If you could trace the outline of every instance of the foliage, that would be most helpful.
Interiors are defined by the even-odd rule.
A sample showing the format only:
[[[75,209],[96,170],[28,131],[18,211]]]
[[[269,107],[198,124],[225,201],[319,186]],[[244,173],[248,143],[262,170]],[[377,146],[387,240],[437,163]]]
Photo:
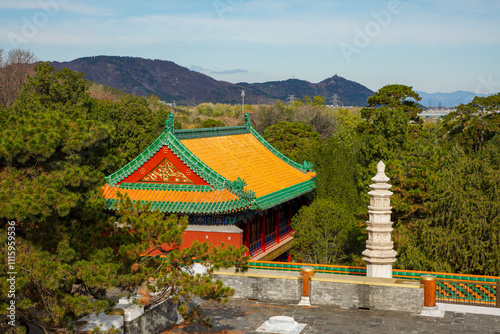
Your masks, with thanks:
[[[362,138],[362,143],[361,152],[363,163],[366,167],[371,163],[382,160],[386,161],[398,155],[400,152],[408,149],[410,129],[409,118],[401,109],[383,107],[367,111],[365,107],[361,112],[365,118],[365,122],[359,124],[356,128],[357,132],[361,134]]]
[[[358,151],[358,139],[355,132],[345,128],[336,132],[328,139],[316,144],[311,155],[314,166],[317,173],[317,181],[316,198],[309,207],[303,207],[293,219],[292,224],[296,231],[293,253],[296,258],[306,261],[320,261],[311,263],[348,264],[357,263],[364,245],[365,238],[363,234],[362,226],[358,223],[356,218],[359,212],[361,203],[358,188],[358,171],[357,167]]]
[[[91,297],[99,297],[100,290],[116,283],[115,273],[119,266],[110,259],[113,253],[103,236],[110,227],[103,213],[104,203],[99,190],[104,182],[104,175],[115,169],[120,162],[112,145],[113,129],[88,117],[88,96],[82,76],[68,70],[56,72],[44,62],[35,67],[36,75],[29,80],[12,106],[2,116],[3,127],[0,142],[0,190],[0,215],[4,222],[15,221],[17,285],[16,300],[17,311],[20,318],[44,328],[58,328],[66,326],[70,320],[85,313],[102,310],[110,304],[105,300],[91,301]],[[72,289],[76,283],[87,293],[85,297]],[[2,254],[6,254],[5,230],[2,230]],[[6,286],[2,285],[2,309],[5,309]]]
[[[223,117],[221,116],[238,118],[241,115],[242,109],[241,105],[233,105],[217,103],[218,104],[208,103],[200,103],[196,109],[198,115],[202,115],[210,117]]]
[[[6,58],[3,60],[3,50],[0,48],[0,105],[7,107],[13,103],[19,93],[27,75],[31,72],[36,59],[33,53],[29,51],[18,49],[14,49],[9,51]]]
[[[359,236],[359,230],[356,223],[347,206],[339,204],[329,199],[316,199],[311,205],[302,207],[297,215],[292,218],[292,228],[296,231],[292,253],[297,260],[308,263],[337,264],[349,264],[354,260],[348,256],[356,254],[356,247]]]
[[[359,139],[356,133],[346,130],[340,130],[335,133],[328,139],[317,146],[312,161],[317,173],[317,184],[316,193],[319,198],[327,198],[333,200],[337,203],[350,207],[352,214],[355,214],[361,203],[358,188],[358,180],[359,174],[357,166],[359,155]]]
[[[257,111],[252,117],[252,123],[255,128],[259,133],[263,134],[265,129],[272,125],[276,124],[282,121],[290,122],[294,120],[294,110],[290,105],[285,105],[282,101],[278,101],[275,105],[269,106],[264,105],[260,105]]]
[[[426,217],[428,213],[428,207],[426,203],[431,199],[431,192],[437,180],[436,170],[440,168],[446,156],[446,152],[436,145],[436,137],[435,126],[431,123],[427,123],[420,132],[408,141],[407,149],[400,151],[397,155],[393,155],[387,162],[387,172],[393,186],[391,190],[394,194],[391,198],[391,204],[393,208],[392,218],[397,227]],[[397,231],[393,234],[397,237]]]
[[[115,146],[120,150],[120,156],[124,162],[132,160],[151,144],[165,128],[165,120],[170,112],[165,108],[158,108],[154,114],[149,106],[150,102],[145,98],[128,95],[116,102],[93,99],[90,101],[91,105],[90,117],[106,124],[115,129],[116,133],[113,137]]]
[[[496,135],[500,133],[500,113],[497,111],[500,110],[500,93],[486,97],[475,97],[471,103],[459,105],[455,111],[445,116],[441,135],[446,145],[451,146],[458,144],[468,153],[476,152],[483,149],[488,141]]]
[[[225,126],[224,122],[220,121],[221,120],[208,119],[204,121],[196,128],[208,128],[221,127],[225,127]]]
[[[248,257],[243,255],[246,250],[243,246],[235,248],[231,245],[211,248],[209,244],[195,241],[190,247],[181,249],[182,235],[187,226],[187,218],[174,215],[166,217],[161,212],[150,212],[149,206],[134,205],[128,198],[124,198],[121,204],[118,217],[120,225],[127,227],[115,232],[119,241],[119,255],[122,263],[128,263],[130,270],[122,273],[121,278],[123,286],[132,288],[139,285],[145,280],[154,281],[154,285],[149,285],[140,291],[142,298],[138,302],[144,305],[149,305],[154,297],[150,296],[148,292],[163,292],[173,296],[173,301],[179,303],[179,311],[186,320],[196,319],[209,326],[208,320],[199,313],[199,306],[193,302],[195,296],[220,302],[227,301],[227,297],[233,295],[234,290],[224,286],[220,280],[214,280],[213,274],[217,269],[236,266],[238,272],[248,269],[247,263]],[[193,271],[194,264],[205,267],[206,273],[202,275]],[[158,255],[145,257],[144,254]]]
[[[452,149],[442,168],[437,172],[436,185],[431,196],[431,200],[427,203],[430,211],[427,219],[419,221],[413,228],[417,239],[411,241],[413,247],[419,246],[422,256],[415,259],[409,259],[406,253],[402,263],[413,268],[473,274],[500,275],[500,203],[498,199],[500,195],[500,180],[498,176],[500,172],[494,158],[489,158],[491,153],[498,157],[500,151],[498,145],[492,145],[487,148],[490,152],[473,157],[467,157],[461,149],[456,147]],[[424,258],[433,260],[421,260]]]
[[[282,153],[297,162],[302,163],[303,161],[308,159],[309,151],[318,143],[320,136],[317,132],[313,131],[311,126],[306,124],[294,122],[288,122],[282,121],[265,129],[263,137],[272,145]]]
[[[406,113],[413,120],[419,122],[418,115],[420,109],[418,103],[421,99],[418,94],[412,90],[412,87],[398,84],[394,84],[390,85],[387,85],[383,87],[372,96],[367,99],[367,103],[369,107],[376,107],[385,106],[390,109],[396,108]]]
[[[316,104],[312,100],[306,103],[302,103],[299,99],[292,104],[285,104],[279,100],[276,104],[269,106],[260,106],[252,118],[253,125],[258,132],[262,134],[265,129],[282,121],[289,122],[296,122],[311,125],[313,130],[320,134],[322,138],[327,138],[338,128],[343,121],[335,109],[326,108],[320,97],[315,97],[315,101],[320,101]],[[343,116],[351,117],[344,114]]]
[[[127,142],[126,133],[115,131],[114,124],[131,131],[139,125],[151,128],[156,124],[143,118],[152,119],[148,101],[142,98],[127,98],[115,104],[110,101],[96,101],[89,96],[83,75],[65,69],[57,72],[45,62],[35,66],[35,75],[26,82],[14,103],[7,109],[0,108],[0,120],[2,127],[0,139],[0,216],[3,222],[0,233],[0,251],[7,255],[7,229],[12,221],[15,226],[16,314],[19,319],[36,325],[47,331],[69,331],[72,321],[88,313],[103,311],[113,303],[106,298],[106,289],[113,287],[134,291],[151,277],[157,280],[156,286],[145,286],[142,303],[152,303],[148,290],[169,288],[180,305],[180,311],[188,318],[198,318],[207,323],[199,314],[197,307],[186,307],[195,295],[206,299],[223,300],[233,292],[218,281],[211,281],[212,271],[224,266],[240,265],[240,269],[245,269],[246,258],[242,256],[244,249],[216,248],[211,250],[207,244],[194,244],[190,249],[178,250],[186,220],[149,212],[149,208],[135,207],[126,198],[118,219],[104,214],[105,203],[100,191],[105,175],[115,171],[123,163],[118,150]],[[12,270],[3,261],[0,268],[3,277],[0,281],[2,330],[6,328],[5,314],[8,288],[5,273]],[[207,266],[208,275],[189,275],[185,268],[190,268],[195,260]],[[143,257],[147,251],[156,249],[161,245],[168,245],[163,258]],[[156,113],[160,119],[161,109]],[[138,132],[138,137],[147,134]],[[128,150],[140,149],[134,146]]]

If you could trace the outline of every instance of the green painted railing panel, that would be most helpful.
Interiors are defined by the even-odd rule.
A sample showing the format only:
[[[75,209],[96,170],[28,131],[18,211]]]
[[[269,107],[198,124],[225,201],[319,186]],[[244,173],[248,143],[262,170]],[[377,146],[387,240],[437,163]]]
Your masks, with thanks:
[[[500,281],[500,277],[441,273],[412,271],[393,269],[393,277],[398,278],[412,280],[420,280],[422,275],[432,275],[436,277],[437,283],[436,298],[446,301],[447,300],[462,303],[484,305],[495,304],[496,300],[496,287],[494,284]],[[366,276],[366,268],[356,267],[330,265],[270,262],[250,261],[249,268],[286,271],[300,271],[300,268],[306,266],[315,268],[316,272],[331,274],[338,274],[362,276]],[[453,280],[452,282],[442,280]],[[481,283],[490,283],[486,285]]]

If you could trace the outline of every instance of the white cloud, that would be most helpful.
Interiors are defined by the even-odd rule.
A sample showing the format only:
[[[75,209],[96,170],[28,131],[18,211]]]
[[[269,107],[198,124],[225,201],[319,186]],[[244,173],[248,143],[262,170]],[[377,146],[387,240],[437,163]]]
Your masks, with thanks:
[[[85,4],[80,4],[74,1],[66,0],[24,0],[20,1],[4,0],[0,0],[0,10],[39,10],[57,14],[63,12],[69,12],[89,16],[95,16],[99,17],[113,15],[114,10],[100,6],[92,6]]]
[[[448,0],[429,1],[425,0],[401,1],[402,11],[389,17],[387,24],[380,22],[373,13],[387,12],[388,1],[375,1],[356,11],[342,7],[348,5],[321,1],[312,2],[310,11],[293,13],[295,5],[305,3],[295,0],[287,2],[278,0],[232,1],[234,9],[221,19],[213,13],[150,15],[119,18],[112,16],[112,10],[83,5],[67,0],[30,0],[22,1],[0,0],[0,8],[39,8],[39,1],[54,1],[65,2],[63,11],[73,11],[83,15],[78,18],[70,19],[62,12],[42,27],[30,41],[51,46],[108,47],[138,47],[164,45],[173,42],[183,45],[200,43],[229,48],[235,45],[251,45],[322,47],[338,48],[341,43],[353,44],[360,31],[369,35],[369,46],[403,46],[430,47],[496,45],[500,44],[499,24],[497,19],[485,18],[481,15],[462,14],[470,12],[470,2],[463,0],[456,1]],[[0,23],[0,43],[7,43],[9,33],[21,34],[23,22],[10,19]],[[429,6],[433,8],[447,8],[461,13],[445,15],[429,10]],[[491,0],[478,0],[481,6],[491,5]],[[25,16],[29,22],[32,16]]]
[[[414,0],[413,3],[417,5],[420,3],[424,3],[429,5],[433,8],[442,12],[447,13],[459,12],[469,14],[483,14],[485,13],[489,14],[500,11],[500,2],[496,0],[476,0],[472,1],[468,0]]]

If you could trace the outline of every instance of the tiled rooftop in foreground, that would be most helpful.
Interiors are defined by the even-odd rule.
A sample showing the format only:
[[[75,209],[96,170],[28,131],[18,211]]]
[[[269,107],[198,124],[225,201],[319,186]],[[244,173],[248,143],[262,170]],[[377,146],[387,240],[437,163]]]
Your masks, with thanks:
[[[280,315],[293,317],[297,322],[307,324],[302,334],[322,333],[343,334],[394,334],[407,333],[452,334],[472,333],[487,334],[500,334],[500,316],[452,312],[446,312],[443,318],[427,317],[401,312],[352,309],[341,309],[333,307],[308,307],[286,304],[274,304],[243,300],[232,299],[227,304],[207,303],[202,306],[202,313],[210,318],[214,328],[209,329],[196,324],[185,324],[175,325],[162,334],[179,333],[202,333],[225,334],[259,333],[254,331],[263,323],[271,317]]]

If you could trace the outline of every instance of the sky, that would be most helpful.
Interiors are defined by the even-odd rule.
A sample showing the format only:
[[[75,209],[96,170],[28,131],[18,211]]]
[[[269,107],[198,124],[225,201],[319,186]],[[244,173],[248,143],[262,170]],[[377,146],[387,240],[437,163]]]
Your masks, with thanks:
[[[128,56],[167,60],[217,79],[232,82],[265,82],[295,78],[317,83],[336,74],[362,84],[375,91],[387,84],[403,84],[428,93],[463,90],[483,94],[500,93],[500,1],[496,0],[307,0],[146,0],[140,1],[110,0],[0,0],[0,48],[5,52],[15,48],[32,51],[40,61],[69,61],[81,57],[101,55]]]

